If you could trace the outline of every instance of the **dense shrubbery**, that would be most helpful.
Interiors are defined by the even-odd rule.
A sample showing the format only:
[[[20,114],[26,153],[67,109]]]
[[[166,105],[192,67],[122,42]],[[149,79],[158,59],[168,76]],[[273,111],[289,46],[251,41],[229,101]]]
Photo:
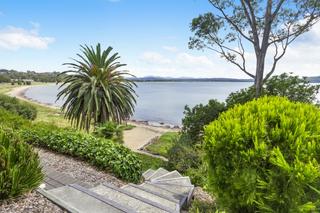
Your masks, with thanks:
[[[22,102],[15,98],[10,97],[5,95],[0,95],[0,107],[1,107],[9,111],[17,114],[27,119],[33,120],[35,119],[37,115],[37,111],[35,107],[31,105],[26,103],[22,103]]]
[[[16,114],[14,114],[11,112],[0,107],[0,126],[4,126],[8,128],[17,129],[23,126],[27,126],[31,125],[31,122],[28,120],[27,120]]]
[[[219,204],[231,212],[317,212],[320,207],[320,173],[319,169],[320,157],[320,112],[318,108],[310,104],[291,102],[285,98],[275,97],[265,97],[249,102],[244,105],[239,105],[221,114],[219,118],[205,128],[205,147],[209,168],[209,176],[208,187],[217,198]]]
[[[127,148],[110,140],[95,137],[88,134],[82,133],[74,130],[62,129],[55,126],[43,123],[39,123],[32,127],[26,128],[20,131],[21,137],[28,143],[42,147],[62,153],[86,159],[98,166],[111,171],[117,176],[125,180],[136,182],[140,180],[141,174],[141,162],[133,152]]]
[[[2,200],[10,197],[14,197],[31,190],[36,187],[42,182],[43,176],[41,172],[41,168],[39,159],[37,154],[33,150],[31,146],[21,141],[15,136],[11,134],[5,133],[4,134],[4,130],[0,129],[0,200]]]
[[[125,126],[109,121],[102,124],[98,125],[93,133],[95,136],[100,137],[107,139],[110,139],[117,142],[122,143],[123,143],[123,131]]]
[[[209,123],[217,118],[221,112],[225,111],[225,104],[221,103],[216,100],[209,100],[208,104],[206,105],[201,104],[197,105],[192,108],[188,107],[190,106],[185,106],[184,114],[184,118],[182,120],[183,127],[182,129],[182,133],[187,134],[194,143],[200,141],[203,133],[203,129],[204,125],[209,124]]]
[[[306,78],[301,78],[298,76],[294,76],[284,73],[278,76],[274,76],[265,82],[262,91],[262,95],[287,97],[289,100],[294,101],[309,103],[315,102],[318,91],[319,93],[320,85],[311,85]],[[237,104],[243,104],[255,98],[255,91],[254,87],[250,87],[230,94],[226,100],[227,105],[228,109]]]

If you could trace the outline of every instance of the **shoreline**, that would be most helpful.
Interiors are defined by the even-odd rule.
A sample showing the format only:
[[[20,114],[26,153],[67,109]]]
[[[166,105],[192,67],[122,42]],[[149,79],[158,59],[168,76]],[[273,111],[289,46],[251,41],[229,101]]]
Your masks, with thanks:
[[[131,119],[127,121],[126,122],[126,123],[131,124],[137,126],[143,127],[155,132],[156,133],[162,133],[169,130],[174,131],[180,131],[181,127],[177,125],[169,124],[161,122],[148,121]],[[24,101],[53,109],[59,110],[61,108],[48,103],[43,103],[33,99],[26,96],[25,95],[26,92],[29,88],[39,86],[43,86],[41,85],[25,85],[23,86],[17,87],[6,93],[6,95],[8,95],[11,97],[15,97],[19,99]]]

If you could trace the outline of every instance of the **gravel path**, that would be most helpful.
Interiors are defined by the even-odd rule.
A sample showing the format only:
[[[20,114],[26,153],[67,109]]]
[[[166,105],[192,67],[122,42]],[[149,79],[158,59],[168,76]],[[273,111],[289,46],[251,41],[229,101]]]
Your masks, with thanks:
[[[51,167],[60,172],[67,174],[80,181],[92,185],[99,183],[109,183],[119,187],[120,187],[126,184],[122,181],[111,175],[92,166],[88,163],[71,157],[59,154],[43,149],[36,148],[36,151],[38,151],[42,165]],[[11,199],[0,202],[0,213],[59,213],[66,212],[41,195],[41,194],[35,191],[31,192],[14,199]]]

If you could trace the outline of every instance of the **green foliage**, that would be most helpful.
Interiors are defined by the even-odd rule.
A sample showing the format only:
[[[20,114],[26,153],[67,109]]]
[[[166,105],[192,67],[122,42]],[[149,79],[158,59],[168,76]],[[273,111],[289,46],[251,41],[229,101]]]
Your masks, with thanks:
[[[60,88],[63,88],[58,94],[58,99],[63,98],[65,99],[62,109],[65,113],[65,117],[71,121],[77,128],[89,130],[91,124],[95,125],[109,121],[120,123],[133,115],[135,102],[135,93],[134,89],[135,83],[127,78],[130,74],[126,71],[118,71],[126,64],[120,64],[117,60],[121,57],[116,53],[111,55],[112,47],[109,47],[105,50],[101,50],[100,43],[95,47],[81,46],[82,55],[78,54],[79,60],[74,60],[74,63],[66,63],[71,69],[61,74],[65,76],[61,78],[62,83]]]
[[[35,119],[37,115],[37,111],[36,108],[29,104],[25,103],[23,103],[17,99],[6,95],[0,95],[0,107],[1,107],[9,111],[17,114],[27,119],[33,120]]]
[[[123,143],[123,129],[126,127],[122,125],[119,125],[116,123],[110,121],[99,125],[96,127],[93,133],[95,136],[100,137],[107,139],[110,139],[119,143]]]
[[[238,105],[220,115],[219,118],[205,128],[205,148],[209,173],[208,189],[216,195],[219,205],[231,212],[317,212],[320,207],[320,174],[319,170],[320,154],[320,111],[316,106],[304,103],[292,102],[285,98],[277,97],[263,97],[242,105]]]
[[[315,102],[318,91],[319,93],[320,85],[311,85],[306,78],[301,78],[298,76],[294,76],[284,73],[278,76],[274,76],[265,82],[265,84],[262,90],[262,95],[275,96],[287,97],[289,100],[294,101],[309,103]],[[232,93],[226,98],[227,107],[230,108],[237,104],[243,104],[255,98],[255,91],[254,87],[248,87],[250,88],[243,89],[237,92]]]
[[[64,129],[44,123],[34,124],[32,127],[23,128],[20,132],[21,137],[27,142],[34,145],[42,147],[65,154],[82,158],[89,161],[93,164],[102,168],[112,171],[117,176],[125,180],[136,182],[140,180],[141,174],[141,162],[133,152],[127,148],[110,140],[95,137],[91,135],[79,132],[72,129]]]
[[[284,73],[278,76],[274,76],[267,81],[264,87],[265,89],[265,95],[272,96],[277,96],[286,97],[290,100],[292,101],[296,101],[308,103],[312,103],[316,100],[316,96],[319,91],[320,87],[320,85],[311,85],[307,79],[305,78],[301,78],[298,76],[294,76],[286,74],[288,73]]]
[[[31,122],[28,120],[27,120],[16,114],[14,114],[11,112],[0,107],[0,126],[3,126],[8,128],[17,129],[21,128],[23,126],[27,126],[31,125]]]
[[[5,133],[2,128],[0,131],[0,200],[6,199],[12,197],[14,197],[29,191],[39,186],[43,179],[43,175],[41,170],[40,162],[37,153],[34,152],[31,146],[21,141],[15,136],[11,134]]]
[[[194,200],[192,203],[191,207],[190,207],[188,212],[191,213],[219,213],[219,212],[216,207],[216,204],[214,203],[207,202],[198,200]]]
[[[10,83],[10,78],[2,74],[0,74],[0,83]]]
[[[21,80],[29,79],[38,82],[55,82],[57,81],[59,72],[44,72],[38,73],[34,71],[21,72],[13,70],[0,69],[0,82],[1,84],[1,79],[6,79],[5,83],[6,82],[10,82],[11,81],[14,85],[15,81],[17,84],[20,80],[20,84],[21,84]],[[27,80],[26,83],[28,82],[30,80]]]
[[[151,168],[151,169],[155,169],[155,170],[161,167],[165,167],[166,166],[166,162],[159,158],[157,158],[144,154],[140,153],[136,153],[136,154],[138,158],[141,162],[142,167],[142,171],[145,171]]]
[[[217,118],[221,112],[225,111],[225,104],[221,103],[216,100],[209,100],[208,104],[206,105],[201,104],[197,105],[192,108],[188,107],[190,106],[185,106],[184,117],[182,121],[183,126],[182,131],[183,134],[187,134],[193,142],[194,143],[201,141],[204,126]]]
[[[179,136],[179,133],[175,132],[167,132],[155,139],[156,140],[146,147],[146,150],[151,153],[156,155],[160,155],[166,157],[168,157],[168,152],[173,146]]]
[[[193,145],[188,136],[183,133],[180,137],[175,140],[172,147],[168,152],[167,156],[168,160],[167,167],[170,170],[176,170],[185,175],[189,175],[192,180],[193,184],[203,186],[204,182],[205,174],[202,165],[202,152],[198,147]]]

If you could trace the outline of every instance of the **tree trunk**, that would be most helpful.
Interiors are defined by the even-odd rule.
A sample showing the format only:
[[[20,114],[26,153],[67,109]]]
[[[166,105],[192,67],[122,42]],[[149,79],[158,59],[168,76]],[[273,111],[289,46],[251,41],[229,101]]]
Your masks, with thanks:
[[[260,97],[262,91],[263,83],[263,78],[265,62],[265,58],[266,52],[261,52],[257,54],[256,55],[256,67],[255,84],[255,91],[256,89],[255,96],[256,98]]]

